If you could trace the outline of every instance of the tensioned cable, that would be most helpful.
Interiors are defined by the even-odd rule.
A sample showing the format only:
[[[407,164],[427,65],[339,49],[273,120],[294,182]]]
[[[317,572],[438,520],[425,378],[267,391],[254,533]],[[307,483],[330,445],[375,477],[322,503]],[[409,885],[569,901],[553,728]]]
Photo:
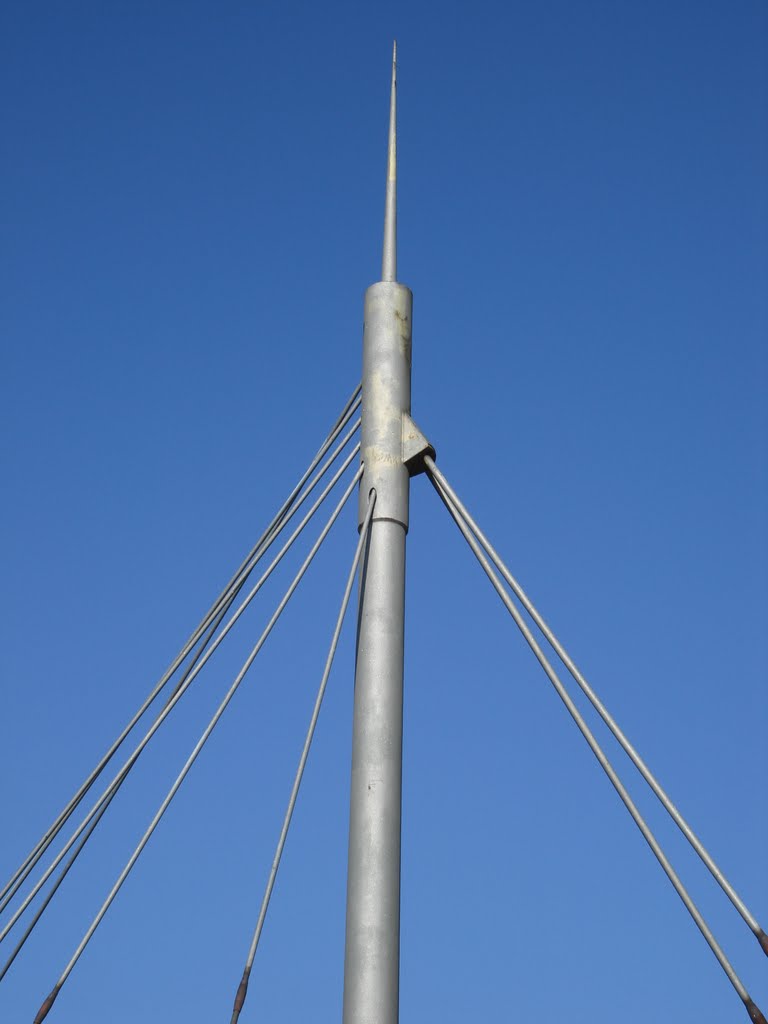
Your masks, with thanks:
[[[241,578],[228,595],[226,589],[222,594],[226,599],[201,645],[171,694],[167,703],[171,705],[177,693],[186,690],[188,681],[196,675],[196,665],[216,630],[255,567],[290,521],[343,450],[360,425],[359,417],[303,492],[290,510],[285,511],[281,521],[273,527],[250,561],[244,561]],[[3,911],[54,840],[79,803],[79,799],[60,815],[59,821],[53,826],[27,859],[25,866],[17,874],[17,879],[0,905],[0,913]],[[128,773],[129,768],[116,784],[116,788],[120,787]],[[95,780],[95,774],[80,798]],[[341,425],[345,426],[348,419],[342,418]],[[0,934],[0,942],[6,933]]]
[[[100,809],[62,870],[57,877],[42,903],[8,958],[0,972],[0,983],[8,972],[23,947],[67,875],[88,839],[100,821],[117,792],[116,788]]]
[[[231,588],[200,650],[204,649],[247,581],[253,570],[300,509],[355,434],[362,423],[359,416],[290,509],[284,513],[279,523],[271,531],[251,557],[244,562],[240,572],[240,578]],[[169,697],[169,702],[186,681],[186,674],[190,672],[195,665],[191,664]]]
[[[303,747],[262,901],[256,926],[243,973],[234,1002],[231,1024],[236,1024],[245,1001],[250,976],[292,818],[328,681],[362,552],[367,539],[377,493],[371,490],[367,511],[363,521],[351,568],[347,581],[324,669]]]
[[[216,613],[223,600],[242,576],[244,571],[260,550],[275,532],[279,532],[282,522],[304,484],[322,457],[360,405],[360,385],[353,393],[333,428],[300,480],[232,578],[143,704],[94,770],[20,866],[0,893],[0,900],[7,894],[41,848],[45,850],[129,733],[185,659]],[[0,913],[18,889],[18,884],[0,906]],[[317,476],[298,503],[300,503],[318,480]],[[29,872],[27,870],[20,883],[26,878]],[[334,460],[332,456],[325,468]],[[341,444],[336,453],[343,448]]]
[[[312,481],[272,534],[245,575],[220,611],[192,661],[169,697],[169,703],[185,683],[205,650],[213,635],[242,588],[253,569],[301,506],[330,466],[349,441],[361,423],[359,418]],[[98,812],[67,862],[62,869],[38,910],[0,972],[0,983],[34,929],[60,886],[95,829],[129,772],[130,767],[118,780],[109,797]]]
[[[0,933],[1,942],[37,894],[104,802],[119,784],[172,709],[240,617],[325,499],[328,494],[360,450],[359,441],[346,458],[259,580],[251,590],[203,656],[184,684],[162,711],[135,749],[90,810],[78,827]]]
[[[279,525],[313,471],[360,404],[361,385],[357,385],[330,432],[300,479],[256,544],[183,647],[141,706],[97,765],[52,824],[33,848],[0,892],[0,901],[13,889],[9,896],[0,905],[0,913],[18,889],[16,882],[42,847],[44,851],[96,780],[122,743],[182,663],[216,614],[223,600],[260,547]],[[23,883],[29,872],[18,882]]]
[[[338,425],[321,448],[312,464],[292,493],[290,500],[293,507],[288,507],[287,501],[279,514],[279,522],[273,520],[273,524],[260,538],[220,596],[217,603],[230,596],[234,588],[242,585],[243,577],[263,555],[286,525],[306,500],[360,426],[361,421],[359,417],[296,501],[296,495],[311,474],[322,457],[359,407],[361,400],[358,396],[345,415],[341,417]]]
[[[361,466],[356,473],[288,588],[256,644],[243,665],[214,715],[208,724],[136,848],[130,857],[110,892],[48,997],[44,1000],[33,1023],[40,1024],[47,1015],[60,991],[144,848],[203,747],[231,700],[308,568],[360,479],[363,471]]]
[[[126,778],[135,760],[120,778],[82,836],[76,848],[60,872],[46,896],[0,972],[0,983],[5,976],[36,926],[72,867],[104,815]],[[199,648],[181,680],[177,689],[181,686],[197,663],[221,620],[226,613],[227,608],[231,606],[231,601],[222,611]],[[45,851],[46,846],[35,859],[19,884],[23,882]],[[175,689],[170,699],[176,694]]]
[[[55,880],[40,906],[10,955],[0,972],[0,983],[2,981],[29,937],[43,915],[53,898],[123,784],[135,762],[135,760],[120,777],[81,838],[78,844]],[[220,613],[168,701],[170,702],[188,677],[206,648],[212,636],[231,604],[231,599]],[[46,851],[42,849],[40,856]],[[35,866],[33,862],[30,871]]]
[[[598,761],[614,787],[709,946],[746,1008],[750,1019],[757,1024],[766,1024],[765,1018],[752,999],[654,836],[583,717],[544,654],[517,607],[513,602],[477,541],[447,493],[433,474],[428,474],[435,489],[515,622]]]
[[[768,955],[768,936],[754,917],[639,754],[584,677],[516,579],[510,572],[432,458],[426,455],[424,462],[429,475],[436,479],[479,541],[494,564],[557,654],[583,692],[671,817],[708,869],[758,940],[764,952]]]

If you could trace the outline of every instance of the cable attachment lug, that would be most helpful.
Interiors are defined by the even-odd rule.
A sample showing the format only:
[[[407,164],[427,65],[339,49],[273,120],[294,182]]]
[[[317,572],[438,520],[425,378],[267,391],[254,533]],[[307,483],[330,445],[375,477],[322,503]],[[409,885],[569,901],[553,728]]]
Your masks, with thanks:
[[[427,455],[434,459],[436,455],[435,449],[420,430],[408,413],[402,413],[402,459],[411,478],[425,471],[424,459]]]

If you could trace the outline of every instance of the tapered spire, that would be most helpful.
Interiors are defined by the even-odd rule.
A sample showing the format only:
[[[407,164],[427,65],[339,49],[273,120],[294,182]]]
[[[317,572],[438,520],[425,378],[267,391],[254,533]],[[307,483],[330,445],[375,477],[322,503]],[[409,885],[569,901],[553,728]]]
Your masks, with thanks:
[[[395,40],[393,46],[388,153],[385,211],[382,262],[382,281],[395,281],[397,277],[397,213],[396,209],[397,187],[396,119],[396,69],[397,45]]]

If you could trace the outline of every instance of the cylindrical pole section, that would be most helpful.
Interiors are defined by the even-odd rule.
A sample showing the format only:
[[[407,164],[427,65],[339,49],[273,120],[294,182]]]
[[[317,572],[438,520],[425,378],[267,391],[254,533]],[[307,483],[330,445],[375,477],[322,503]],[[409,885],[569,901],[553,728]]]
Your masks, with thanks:
[[[361,450],[362,472],[358,524],[363,525],[372,489],[377,495],[361,569],[354,704],[343,1014],[343,1024],[397,1024],[399,1008],[399,948],[405,549],[408,522],[409,472],[403,457],[404,418],[410,409],[412,295],[408,288],[396,282],[396,54],[393,50],[382,278],[366,291],[364,311]]]
[[[376,489],[376,504],[361,576],[354,709],[343,1016],[343,1024],[397,1024],[399,1001],[399,938],[405,554],[408,519],[409,473],[402,460],[403,413],[410,413],[410,353],[412,297],[409,289],[395,282],[380,282],[366,291],[363,367],[362,458],[364,466],[360,497],[361,522],[372,487]]]
[[[397,1024],[399,997],[399,955],[403,635],[402,622],[404,602],[405,533],[401,525],[390,520],[372,524],[360,617],[361,628],[356,675],[347,905],[343,1024]]]

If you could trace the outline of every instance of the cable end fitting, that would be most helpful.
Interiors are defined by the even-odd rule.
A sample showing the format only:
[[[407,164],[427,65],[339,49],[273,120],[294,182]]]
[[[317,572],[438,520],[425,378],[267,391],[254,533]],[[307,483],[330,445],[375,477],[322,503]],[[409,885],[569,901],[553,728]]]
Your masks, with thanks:
[[[42,1024],[42,1023],[48,1014],[60,990],[60,985],[57,984],[42,1004],[34,1020],[33,1024]]]
[[[763,1014],[753,1001],[749,997],[745,1002],[745,1006],[747,1010],[750,1020],[756,1024],[768,1024]]]
[[[235,997],[232,1016],[230,1024],[237,1024],[238,1019],[246,998],[249,976],[249,972],[246,968],[244,972]]]
[[[764,953],[768,956],[768,934],[760,928],[756,934],[756,936],[761,947]]]

